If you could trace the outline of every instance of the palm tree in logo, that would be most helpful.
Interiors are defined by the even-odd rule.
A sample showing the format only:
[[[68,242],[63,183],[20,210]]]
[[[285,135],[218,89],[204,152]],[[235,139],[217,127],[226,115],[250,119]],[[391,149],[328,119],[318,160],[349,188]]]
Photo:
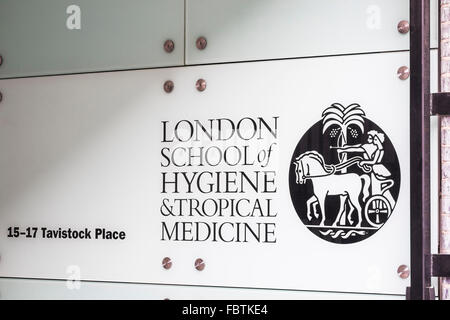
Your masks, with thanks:
[[[354,139],[358,136],[358,132],[353,126],[359,127],[364,134],[364,118],[365,114],[360,105],[355,103],[345,107],[338,103],[334,103],[322,113],[323,134],[328,128],[333,127],[330,132],[330,136],[334,138],[337,134],[337,147],[344,147],[347,143],[347,137],[348,129],[350,129],[350,133]],[[343,162],[347,160],[347,153],[339,154],[339,161]],[[346,169],[344,169],[340,172],[346,173]]]

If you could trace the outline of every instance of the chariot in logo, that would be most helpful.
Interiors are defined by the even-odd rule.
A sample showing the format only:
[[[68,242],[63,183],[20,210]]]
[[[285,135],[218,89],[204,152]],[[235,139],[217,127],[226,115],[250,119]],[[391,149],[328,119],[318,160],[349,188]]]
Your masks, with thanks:
[[[307,228],[322,239],[337,243],[352,243],[360,241],[372,235],[385,224],[393,212],[398,198],[400,185],[400,167],[394,147],[386,133],[368,118],[359,104],[352,104],[346,107],[338,103],[334,103],[322,113],[322,118],[305,133],[298,144],[291,159],[289,178],[291,199],[298,215]]]

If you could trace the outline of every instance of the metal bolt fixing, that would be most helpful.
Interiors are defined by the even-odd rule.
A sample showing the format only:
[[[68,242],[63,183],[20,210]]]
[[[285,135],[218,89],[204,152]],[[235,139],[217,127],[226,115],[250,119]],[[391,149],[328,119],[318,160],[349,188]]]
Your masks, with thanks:
[[[0,66],[1,66],[3,62],[3,58],[1,54],[0,56]]]
[[[406,265],[400,265],[397,270],[397,272],[398,276],[402,279],[407,279],[409,277],[410,273],[409,267]]]
[[[196,41],[196,45],[197,49],[201,50],[205,49],[207,45],[207,41],[205,37],[199,37]]]
[[[173,90],[174,89],[174,85],[173,81],[169,80],[167,81],[165,81],[163,88],[164,86],[164,91],[167,93],[171,93]]]
[[[408,21],[404,20],[403,20],[398,23],[397,28],[399,33],[404,34],[408,33],[410,30],[410,25]]]
[[[165,257],[162,262],[162,265],[164,269],[170,269],[172,265],[172,262],[170,258],[169,257]]]
[[[170,40],[166,40],[164,44],[164,49],[167,53],[171,53],[174,49],[174,45],[175,46],[173,41],[169,39]]]
[[[0,102],[1,102],[3,97],[1,91],[0,94]]]
[[[404,66],[403,66],[398,69],[397,74],[399,78],[399,79],[404,80],[408,79],[410,75],[410,71],[408,67]]]
[[[203,79],[199,79],[198,81],[197,79],[196,86],[197,90],[201,92],[205,90],[206,88],[206,81]]]
[[[205,264],[203,260],[204,259],[199,258],[195,260],[195,264],[194,264],[196,269],[199,271],[200,271],[204,270],[205,266]]]

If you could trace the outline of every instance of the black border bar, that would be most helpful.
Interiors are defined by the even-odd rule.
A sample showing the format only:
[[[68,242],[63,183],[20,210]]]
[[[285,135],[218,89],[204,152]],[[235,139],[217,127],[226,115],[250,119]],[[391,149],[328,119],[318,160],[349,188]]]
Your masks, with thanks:
[[[435,93],[431,94],[431,115],[443,115],[447,116],[450,115],[450,93],[446,92],[441,92],[439,93]]]
[[[410,210],[411,274],[411,286],[407,291],[407,299],[416,300],[423,300],[434,299],[434,289],[430,291],[431,285],[431,273],[429,259],[425,258],[430,256],[430,150],[430,0],[410,0],[410,68],[411,72],[410,83]]]

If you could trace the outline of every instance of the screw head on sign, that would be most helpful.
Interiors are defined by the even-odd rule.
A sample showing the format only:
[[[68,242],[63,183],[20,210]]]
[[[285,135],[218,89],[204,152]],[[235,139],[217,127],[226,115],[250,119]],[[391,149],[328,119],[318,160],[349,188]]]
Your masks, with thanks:
[[[205,49],[207,45],[207,41],[205,37],[199,37],[196,41],[196,45],[197,49],[201,50]]]
[[[2,100],[3,96],[1,92],[0,93],[0,103]]]
[[[1,66],[3,62],[3,58],[1,54],[0,56],[0,66]]]
[[[172,265],[172,262],[170,258],[169,257],[165,257],[162,262],[162,265],[164,269],[170,269]]]
[[[194,264],[196,269],[199,271],[200,271],[204,270],[205,266],[205,264],[203,260],[204,259],[199,258],[195,260],[195,264]]]
[[[164,49],[167,53],[171,53],[174,49],[174,45],[175,46],[173,41],[169,39],[170,40],[166,40],[164,44]]]
[[[167,93],[171,93],[173,90],[174,89],[174,85],[173,81],[169,80],[167,81],[165,81],[163,88],[164,86],[164,91]]]
[[[398,23],[397,28],[399,33],[404,34],[408,33],[410,30],[410,25],[408,21],[404,20],[403,20]]]
[[[196,86],[197,90],[201,92],[205,90],[206,88],[206,81],[203,79],[199,79],[198,81],[197,79]]]
[[[408,67],[404,66],[403,66],[398,69],[397,74],[399,78],[399,79],[404,80],[408,79],[410,75],[410,71]]]
[[[402,279],[407,279],[409,277],[410,273],[409,267],[406,265],[400,265],[397,270],[397,272],[398,276]]]

